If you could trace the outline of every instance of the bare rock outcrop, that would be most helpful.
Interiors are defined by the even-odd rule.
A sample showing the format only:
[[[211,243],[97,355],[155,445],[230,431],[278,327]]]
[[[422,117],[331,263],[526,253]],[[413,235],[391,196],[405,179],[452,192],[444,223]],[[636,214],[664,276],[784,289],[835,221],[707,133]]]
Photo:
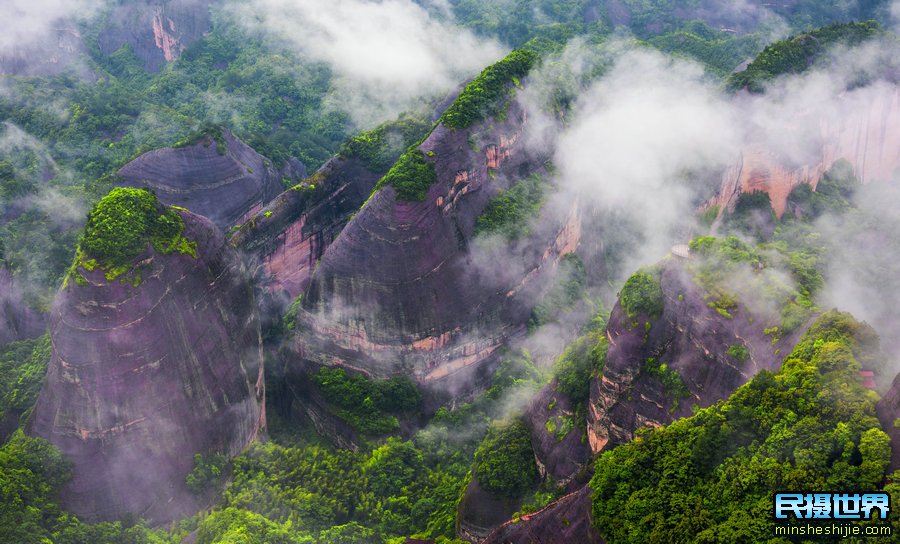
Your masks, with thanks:
[[[573,251],[580,241],[580,225],[576,211],[535,247],[530,261],[517,277],[500,281],[490,273],[479,273],[470,253],[476,220],[499,189],[543,167],[542,160],[529,154],[522,137],[526,117],[524,109],[513,99],[503,120],[482,121],[467,129],[451,130],[440,124],[419,147],[436,169],[436,179],[421,202],[399,200],[393,187],[387,186],[374,193],[322,256],[306,290],[297,319],[298,336],[293,347],[299,358],[321,365],[340,365],[382,378],[401,370],[423,384],[440,384],[452,393],[465,386],[485,361],[490,360],[509,337],[524,330],[530,308],[516,296],[546,269],[555,267],[562,255]]]
[[[891,437],[891,446],[892,454],[891,463],[889,467],[889,472],[900,469],[900,428],[895,424],[900,418],[900,374],[898,374],[887,393],[882,397],[876,406],[877,413],[883,429]]]
[[[0,264],[0,345],[14,341],[37,337],[44,332],[46,325],[46,320],[45,316],[29,307],[22,298],[22,294],[11,273]]]
[[[498,526],[508,520],[522,506],[522,500],[495,496],[482,488],[474,476],[466,488],[458,506],[457,523],[457,534],[460,538],[473,542],[481,542]]]
[[[588,444],[583,435],[583,428],[577,421],[576,408],[568,397],[557,390],[555,380],[543,388],[529,404],[526,413],[526,423],[529,428],[538,469],[542,479],[550,478],[559,485],[568,485],[592,459],[592,453]]]
[[[816,119],[816,112],[805,112],[808,127],[819,127],[818,148],[801,164],[793,163],[776,150],[760,143],[747,146],[733,166],[724,173],[719,193],[707,203],[705,207],[718,206],[723,210],[734,205],[739,194],[754,191],[764,191],[769,194],[774,210],[779,217],[783,214],[789,193],[802,182],[815,186],[824,174],[840,159],[845,159],[853,166],[855,174],[862,183],[895,180],[900,168],[900,87],[878,87],[870,93],[871,99],[864,101],[854,97],[852,92],[847,95],[845,109],[842,114],[828,119]]]
[[[91,77],[84,59],[89,48],[82,33],[78,17],[93,16],[101,25],[97,38],[97,45],[102,53],[109,55],[123,47],[128,47],[148,72],[157,72],[168,62],[176,60],[187,46],[204,36],[212,27],[210,9],[218,0],[155,0],[145,1],[130,0],[116,2],[110,6],[104,6],[96,12],[83,13],[72,10],[69,17],[53,21],[45,35],[33,36],[31,41],[0,49],[0,73],[23,75],[54,75],[73,69],[80,70],[82,76]]]
[[[211,136],[203,136],[195,143],[179,148],[163,148],[146,153],[122,167],[118,172],[122,186],[153,189],[162,203],[180,206],[211,219],[222,229],[226,230],[261,208],[283,191],[282,176],[302,179],[306,172],[302,165],[295,161],[289,164],[284,172],[277,171],[270,162],[224,129],[218,142]]]
[[[603,544],[603,540],[591,523],[591,487],[586,485],[580,489],[553,502],[543,509],[515,520],[508,521],[497,528],[484,540],[482,544],[547,544],[570,543]]]
[[[304,183],[282,193],[266,206],[251,216],[232,237],[231,243],[245,252],[260,269],[261,282],[268,292],[274,295],[284,294],[288,299],[296,298],[307,286],[317,263],[327,249],[340,233],[351,217],[362,205],[370,195],[381,174],[373,172],[357,158],[337,156],[331,159]]]
[[[122,47],[128,45],[147,71],[157,72],[168,62],[175,61],[186,47],[209,32],[212,26],[210,12],[210,8],[217,0],[155,0],[148,2],[122,2],[113,8],[106,25],[99,37],[98,44],[103,53],[110,54]]]
[[[651,320],[646,316],[629,317],[619,302],[613,309],[607,328],[609,348],[602,376],[592,381],[588,417],[588,440],[595,455],[609,447],[631,441],[636,430],[645,427],[659,427],[691,414],[693,406],[706,407],[728,396],[762,369],[774,370],[780,367],[783,356],[789,353],[803,331],[803,326],[774,343],[764,332],[762,320],[743,304],[733,309],[730,320],[707,305],[702,289],[695,284],[680,261],[669,260],[661,271],[660,283],[664,298],[664,309],[659,319]],[[655,366],[666,365],[667,370],[677,372],[687,389],[687,397],[679,397],[646,369],[647,361],[652,358]],[[746,361],[740,361],[728,353],[729,346],[744,346],[747,354]],[[643,323],[650,323],[649,331]]]
[[[260,328],[253,295],[240,260],[211,221],[187,212],[180,212],[185,224],[184,236],[197,244],[196,257],[179,253],[162,255],[149,245],[135,260],[142,272],[137,280],[107,280],[102,269],[83,270],[84,281],[68,281],[58,294],[52,312],[50,329],[53,351],[45,383],[28,426],[28,433],[45,438],[60,448],[73,464],[73,477],[62,489],[59,503],[85,520],[113,520],[129,514],[161,523],[195,512],[206,505],[186,488],[185,478],[193,466],[193,454],[221,453],[230,456],[238,454],[253,440],[264,421],[264,387]]]

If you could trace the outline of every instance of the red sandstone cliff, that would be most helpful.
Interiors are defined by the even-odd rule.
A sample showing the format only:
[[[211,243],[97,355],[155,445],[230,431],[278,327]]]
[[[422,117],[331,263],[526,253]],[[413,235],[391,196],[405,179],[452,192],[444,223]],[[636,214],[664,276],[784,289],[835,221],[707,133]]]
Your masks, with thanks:
[[[73,478],[64,487],[59,498],[62,505],[85,520],[116,520],[129,513],[159,523],[190,515],[206,505],[186,488],[185,477],[193,466],[193,454],[217,452],[232,456],[242,452],[264,424],[264,389],[260,327],[253,296],[238,255],[226,245],[221,232],[207,219],[183,211],[186,237],[197,242],[198,258],[181,254],[160,255],[149,246],[137,259],[143,270],[140,285],[118,280],[106,281],[103,270],[83,271],[87,286],[71,281],[57,294],[50,325],[53,352],[45,382],[28,426],[28,433],[45,438],[58,446],[74,465]]]
[[[863,102],[849,91],[842,100],[847,103],[844,113],[829,119],[820,118],[818,123],[807,123],[813,133],[809,135],[821,141],[816,154],[803,164],[790,165],[778,151],[761,143],[748,146],[733,166],[724,174],[720,191],[705,206],[719,205],[722,210],[733,205],[740,193],[758,190],[768,192],[777,215],[784,213],[787,198],[793,188],[802,183],[816,184],[838,159],[846,159],[853,167],[858,178],[864,183],[896,180],[900,166],[900,88],[896,86],[867,94],[873,99]],[[803,114],[807,120],[817,118],[810,111]]]
[[[562,255],[576,249],[581,237],[579,217],[575,210],[545,239],[536,241],[529,262],[520,277],[498,286],[496,278],[474,274],[469,252],[476,220],[497,190],[530,173],[541,170],[543,161],[531,155],[524,144],[525,111],[513,100],[503,121],[488,120],[464,130],[450,130],[440,124],[419,147],[434,165],[438,177],[422,202],[399,202],[391,186],[377,191],[352,219],[321,258],[305,293],[297,320],[296,357],[317,365],[341,365],[377,376],[387,376],[402,370],[422,383],[445,385],[452,391],[461,385],[513,335],[523,331],[531,308],[517,296],[545,271],[553,269]],[[477,138],[481,144],[477,151],[469,142]]]
[[[298,161],[289,162],[282,171],[277,171],[269,161],[224,129],[221,144],[206,135],[196,143],[179,148],[162,148],[144,154],[125,165],[118,172],[121,186],[153,189],[162,203],[184,207],[212,220],[223,230],[227,230],[264,206],[284,189],[281,180],[282,176],[302,179],[307,171]]]

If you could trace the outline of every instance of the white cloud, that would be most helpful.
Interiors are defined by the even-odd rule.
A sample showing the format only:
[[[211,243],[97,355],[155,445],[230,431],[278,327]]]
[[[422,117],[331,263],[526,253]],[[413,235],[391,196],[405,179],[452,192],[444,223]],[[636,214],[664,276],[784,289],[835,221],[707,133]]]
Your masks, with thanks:
[[[105,0],[3,0],[3,15],[0,19],[0,51],[8,52],[15,48],[24,48],[53,39],[61,32],[71,33],[76,30],[76,20],[88,18],[105,4]]]
[[[621,54],[605,77],[586,90],[578,100],[572,124],[559,138],[555,159],[563,188],[573,191],[606,213],[623,214],[644,244],[635,250],[635,266],[655,261],[667,251],[680,224],[690,217],[704,172],[723,167],[733,160],[740,148],[740,128],[729,104],[696,64],[668,59],[655,51],[632,49]]]
[[[366,124],[394,117],[423,97],[432,97],[450,90],[463,79],[502,57],[504,51],[496,42],[481,40],[470,33],[449,23],[432,18],[426,10],[410,0],[307,0],[300,2],[289,0],[254,0],[234,8],[239,20],[248,27],[261,31],[307,58],[328,64],[336,76],[336,93],[332,98],[333,105],[349,112],[358,123]]]

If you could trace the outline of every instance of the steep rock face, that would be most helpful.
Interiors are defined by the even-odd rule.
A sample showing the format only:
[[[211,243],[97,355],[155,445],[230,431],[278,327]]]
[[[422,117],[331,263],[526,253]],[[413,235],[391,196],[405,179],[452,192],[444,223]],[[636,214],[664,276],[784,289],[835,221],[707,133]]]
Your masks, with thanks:
[[[895,378],[890,389],[881,399],[876,406],[878,416],[883,429],[891,438],[892,457],[889,472],[900,469],[900,429],[894,424],[900,417],[900,374]]]
[[[793,188],[802,183],[809,183],[815,188],[816,184],[839,158],[849,161],[861,182],[890,181],[897,177],[900,166],[900,88],[895,86],[872,94],[873,99],[863,104],[851,103],[847,106],[848,111],[837,120],[813,120],[806,125],[819,128],[820,148],[806,164],[791,164],[776,151],[761,144],[752,145],[743,151],[740,158],[724,174],[720,191],[706,206],[718,205],[722,209],[732,206],[742,192],[763,191],[768,193],[776,213],[780,217],[785,209],[787,198]]]
[[[525,423],[529,431],[536,465],[542,480],[552,479],[556,484],[573,491],[583,486],[586,474],[583,470],[592,458],[592,453],[581,428],[576,424],[564,435],[558,435],[555,428],[551,432],[546,423],[551,420],[559,427],[565,419],[575,422],[575,411],[570,399],[556,390],[555,380],[543,388],[528,405],[525,415]],[[458,534],[467,540],[478,542],[496,537],[498,527],[508,527],[514,534],[518,524],[510,521],[510,517],[521,508],[521,499],[509,499],[495,496],[481,488],[476,479],[472,478],[465,491],[458,508]],[[567,506],[557,513],[565,519],[571,507]],[[532,516],[523,516],[523,522]],[[534,532],[532,527],[527,533]]]
[[[209,220],[183,211],[186,237],[197,242],[197,258],[183,254],[160,255],[149,246],[136,260],[142,268],[142,282],[107,281],[99,268],[84,274],[87,286],[71,281],[59,292],[52,312],[50,328],[53,352],[46,380],[28,427],[30,433],[51,440],[74,464],[74,476],[61,491],[61,505],[87,520],[112,520],[131,513],[161,524],[206,506],[186,488],[185,477],[192,468],[194,453],[220,452],[230,456],[238,454],[255,437],[264,420],[264,390],[261,337],[254,299],[239,258],[225,243],[223,236]]]
[[[125,2],[115,7],[109,17],[108,23],[99,37],[99,46],[103,53],[110,54],[127,44],[147,70],[153,72],[159,71],[166,63],[175,60],[186,47],[201,37],[211,29],[210,7],[216,0],[155,0],[150,2]]]
[[[575,408],[567,396],[558,392],[554,382],[544,387],[538,395],[530,402],[526,414],[526,422],[530,431],[536,461],[542,480],[549,476],[560,485],[567,485],[591,459],[592,453],[588,444],[583,439],[582,428],[576,424],[561,439],[559,433],[548,430],[547,421],[553,421],[558,430],[564,420],[575,421]]]
[[[224,152],[220,153],[218,144],[210,137],[201,138],[197,143],[180,148],[165,148],[148,152],[122,167],[119,171],[122,186],[153,189],[162,203],[181,206],[211,219],[222,229],[227,229],[262,207],[282,191],[281,177],[301,178],[305,176],[305,170],[299,162],[294,161],[282,172],[277,172],[270,162],[228,132],[223,130]]]
[[[298,317],[295,350],[300,358],[327,365],[340,364],[383,378],[401,369],[422,383],[451,384],[475,371],[483,361],[488,360],[509,336],[523,329],[530,309],[515,296],[547,266],[554,267],[562,254],[575,250],[581,235],[576,212],[535,249],[532,265],[513,281],[499,285],[495,278],[474,273],[468,250],[477,218],[498,189],[541,167],[541,160],[529,155],[521,139],[526,113],[516,101],[511,102],[505,121],[482,122],[464,130],[450,130],[440,124],[419,147],[434,165],[437,179],[422,202],[397,201],[393,187],[388,186],[375,193],[354,217],[322,257],[306,291]],[[471,143],[480,141],[481,147],[476,151]]]
[[[496,529],[484,540],[484,544],[545,544],[566,543],[603,544],[604,541],[591,525],[591,490],[589,486],[584,486],[578,490],[561,498],[539,511],[505,523]]]
[[[660,283],[664,297],[664,309],[660,318],[652,322],[649,332],[645,328],[646,316],[629,317],[619,303],[611,313],[607,331],[609,346],[606,363],[601,377],[592,380],[588,419],[588,439],[593,453],[599,453],[609,446],[629,442],[638,428],[650,426],[658,427],[691,414],[692,406],[706,407],[726,397],[762,369],[773,370],[779,367],[783,356],[791,351],[803,331],[799,329],[775,342],[763,333],[763,327],[747,307],[741,304],[732,312],[733,318],[729,320],[707,306],[702,290],[692,281],[679,260],[670,260],[662,270]],[[690,394],[685,398],[679,398],[665,388],[659,380],[644,369],[648,358],[655,358],[657,363],[678,372]],[[730,345],[744,345],[750,357],[742,364],[726,353]]]
[[[22,299],[21,294],[14,279],[8,270],[0,266],[0,345],[14,341],[37,337],[43,332],[46,326],[45,317],[27,306]]]
[[[218,0],[154,0],[148,1],[129,0],[116,2],[115,6],[99,13],[77,13],[78,16],[93,15],[102,18],[102,25],[96,41],[102,53],[108,55],[127,45],[147,71],[158,72],[167,62],[175,60],[186,47],[200,38],[211,29],[210,7]],[[0,49],[0,73],[20,75],[53,75],[75,69],[83,77],[91,77],[90,72],[83,60],[89,48],[79,28],[80,22],[73,17],[54,21],[46,35],[34,36],[32,41]]]
[[[457,534],[460,538],[473,542],[481,542],[498,526],[508,520],[520,508],[522,503],[521,499],[512,499],[495,496],[482,489],[477,480],[474,476],[468,485],[458,506],[457,523]]]
[[[352,214],[356,212],[370,195],[380,175],[370,171],[356,158],[335,157],[322,166],[304,185],[284,192],[250,218],[232,238],[231,243],[245,251],[261,269],[264,286],[273,294],[283,293],[292,300],[305,289],[318,261],[346,224]]]

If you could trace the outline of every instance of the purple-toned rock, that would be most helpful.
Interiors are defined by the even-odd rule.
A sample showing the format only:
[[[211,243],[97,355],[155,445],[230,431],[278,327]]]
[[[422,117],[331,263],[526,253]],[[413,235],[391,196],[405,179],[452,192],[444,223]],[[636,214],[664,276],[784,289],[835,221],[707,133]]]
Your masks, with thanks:
[[[497,497],[483,489],[479,484],[477,479],[473,477],[466,488],[458,506],[457,517],[457,534],[460,538],[473,542],[481,542],[498,526],[508,520],[517,511],[521,508],[522,498],[513,498]]]
[[[900,373],[895,378],[890,389],[881,399],[876,406],[877,413],[883,429],[891,438],[892,459],[888,472],[900,469],[900,428],[896,424],[900,418]]]
[[[264,389],[260,327],[253,295],[238,255],[226,245],[223,235],[208,219],[181,211],[185,225],[184,236],[197,244],[197,257],[179,253],[161,255],[149,245],[134,261],[141,275],[107,281],[102,269],[79,270],[86,281],[68,281],[58,294],[52,312],[50,330],[53,348],[48,374],[28,427],[30,434],[50,440],[74,463],[73,477],[64,487],[59,498],[62,505],[85,520],[113,520],[130,513],[159,524],[194,512],[207,505],[188,490],[184,479],[193,467],[193,454],[221,453],[230,456],[240,453],[254,438],[264,422]]]
[[[14,341],[37,337],[43,333],[46,327],[46,321],[45,316],[29,307],[23,300],[19,289],[11,273],[0,265],[0,345]]]
[[[209,218],[224,230],[240,223],[283,191],[282,176],[301,179],[305,176],[305,169],[301,163],[293,161],[281,172],[275,170],[271,162],[223,129],[219,143],[211,136],[201,137],[196,143],[178,148],[163,148],[146,153],[122,167],[118,173],[121,177],[120,186],[152,189],[164,204],[180,206]]]
[[[584,435],[582,426],[577,423],[576,409],[569,397],[557,391],[556,380],[542,388],[529,404],[526,413],[526,423],[529,429],[538,469],[542,479],[551,478],[559,485],[564,486],[570,484],[576,476],[592,460],[592,453]]]
[[[351,217],[362,205],[370,195],[381,174],[372,172],[358,158],[337,156],[328,161],[305,183],[284,192],[246,221],[231,239],[231,243],[247,254],[259,269],[260,282],[268,292],[289,299],[295,299],[307,286],[317,263],[331,243],[335,240]]]
[[[36,33],[29,34],[24,43],[9,43],[0,50],[0,73],[23,75],[53,75],[74,70],[83,77],[92,77],[86,58],[89,47],[82,32],[83,17],[93,17],[92,23],[101,25],[95,42],[103,54],[109,55],[127,46],[147,71],[157,72],[167,63],[178,58],[185,48],[211,30],[210,8],[218,0],[152,0],[148,1],[128,0],[105,4],[98,11],[70,9],[64,18],[49,21],[43,33],[38,29]]]
[[[451,130],[439,124],[419,148],[435,166],[436,176],[423,201],[400,201],[391,185],[381,188],[367,201],[322,256],[306,290],[297,319],[297,334],[294,349],[298,357],[318,365],[340,365],[381,378],[401,371],[423,384],[439,385],[452,394],[468,391],[472,380],[509,337],[524,331],[531,305],[517,296],[558,263],[561,256],[577,248],[581,232],[577,213],[542,235],[516,272],[503,278],[474,266],[471,250],[476,221],[497,191],[542,168],[543,160],[530,153],[524,142],[526,116],[522,107],[513,99],[504,119],[480,122],[467,129]],[[505,266],[511,272],[520,264]]]
[[[482,544],[565,544],[569,543],[601,544],[605,542],[591,525],[591,488],[586,485],[577,491],[563,497],[539,511],[505,523],[497,528],[484,540]]]
[[[721,315],[707,304],[704,291],[695,283],[681,260],[673,259],[664,264],[660,277],[664,306],[661,317],[653,322],[646,315],[629,318],[619,302],[612,310],[607,329],[609,345],[607,360],[601,376],[592,381],[588,417],[588,438],[593,453],[630,441],[640,427],[658,427],[691,414],[693,407],[707,407],[727,397],[761,370],[775,370],[780,367],[783,357],[791,351],[807,327],[800,327],[775,343],[764,331],[765,316],[756,315],[743,303],[730,310],[731,318]],[[645,369],[649,358],[655,359],[655,365],[666,365],[667,370],[678,372],[689,394],[681,399],[664,387],[660,380]],[[746,360],[741,361],[727,352],[731,346],[743,346],[747,351]],[[649,321],[651,326],[648,332],[644,325]]]
[[[210,8],[217,0],[154,0],[149,2],[120,2],[112,9],[105,26],[98,38],[98,45],[103,53],[108,55],[127,45],[148,71],[157,72],[168,62],[176,60],[187,46],[201,38],[212,29]]]

